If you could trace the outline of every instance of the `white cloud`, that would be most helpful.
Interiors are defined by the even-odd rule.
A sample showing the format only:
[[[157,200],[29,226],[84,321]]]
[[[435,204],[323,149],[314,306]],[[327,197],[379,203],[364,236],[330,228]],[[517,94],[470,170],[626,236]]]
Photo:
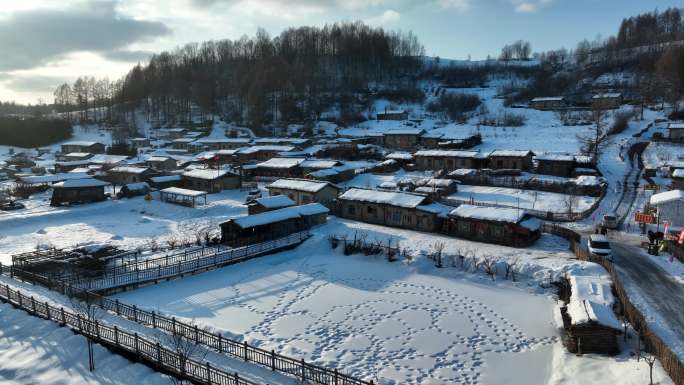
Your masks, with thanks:
[[[399,22],[401,18],[400,13],[394,10],[389,9],[378,16],[366,19],[365,22],[372,25],[385,26],[395,24]]]
[[[460,11],[465,11],[469,9],[471,4],[471,0],[437,0],[438,4],[443,8],[448,9],[454,9]]]
[[[535,12],[544,7],[550,4],[553,0],[531,0],[533,1],[525,0],[512,0],[516,12],[521,13],[531,13]]]

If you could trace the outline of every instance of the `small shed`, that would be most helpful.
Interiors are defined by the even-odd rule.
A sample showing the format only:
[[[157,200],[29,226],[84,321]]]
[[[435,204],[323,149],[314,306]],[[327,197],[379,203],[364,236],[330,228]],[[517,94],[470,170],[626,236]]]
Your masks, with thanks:
[[[53,185],[53,192],[51,200],[51,206],[57,206],[73,204],[89,203],[107,200],[104,189],[110,183],[92,178],[83,178],[81,179],[71,179],[60,182]]]
[[[650,199],[650,205],[656,207],[660,222],[667,221],[673,226],[684,226],[684,190],[672,190],[670,191],[664,192],[652,195]]]
[[[341,188],[329,182],[303,179],[279,179],[266,187],[269,191],[270,195],[286,195],[295,202],[300,205],[315,202],[320,203],[331,208],[333,202],[339,195]]]
[[[517,247],[526,247],[535,242],[541,235],[541,221],[526,214],[524,210],[510,208],[488,207],[463,204],[449,212],[447,225],[445,230],[450,235],[482,242],[500,244]]]
[[[235,155],[239,161],[243,163],[257,161],[265,161],[278,156],[282,153],[294,152],[297,149],[293,146],[264,145],[266,146],[252,146],[239,149]]]
[[[415,149],[419,145],[421,136],[425,131],[422,129],[397,129],[385,131],[383,134],[384,146],[388,148],[397,149]]]
[[[614,355],[619,352],[617,337],[621,333],[622,326],[616,317],[612,308],[615,302],[611,287],[611,281],[609,275],[596,276],[592,275],[582,276],[572,274],[567,278],[570,294],[567,300],[567,305],[561,308],[561,314],[566,335],[563,341],[568,350],[573,353],[593,353]]]
[[[152,170],[146,167],[128,166],[117,166],[107,171],[107,180],[116,185],[122,185],[146,181],[152,173]]]
[[[259,198],[251,202],[247,205],[248,209],[248,213],[251,215],[283,208],[285,207],[296,206],[295,202],[286,195],[278,195],[272,196]]]
[[[251,172],[256,176],[283,177],[302,177],[302,169],[300,165],[305,161],[305,158],[292,158],[276,157],[260,163],[256,164],[255,168]]]
[[[325,222],[329,209],[317,203],[307,205],[286,207],[279,209],[241,217],[233,218],[221,224],[221,242],[232,247],[236,247],[278,239],[310,228],[311,226]]]
[[[420,170],[444,170],[467,169],[476,168],[476,159],[478,155],[478,151],[444,150],[421,150],[414,154],[416,165]]]
[[[202,190],[211,193],[217,193],[227,189],[233,189],[241,187],[241,176],[226,169],[193,169],[182,174],[182,185],[187,188]]]
[[[198,201],[203,198],[205,206],[207,202],[207,192],[203,191],[193,190],[175,187],[169,187],[159,191],[160,195],[160,200],[163,202],[172,203],[190,207],[195,207]]]

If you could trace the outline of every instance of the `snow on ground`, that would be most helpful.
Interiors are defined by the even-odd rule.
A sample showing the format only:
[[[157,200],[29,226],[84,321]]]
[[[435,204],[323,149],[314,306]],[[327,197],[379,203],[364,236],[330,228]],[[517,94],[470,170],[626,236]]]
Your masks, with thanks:
[[[199,227],[212,226],[218,231],[218,224],[230,217],[246,214],[246,208],[243,204],[247,191],[228,190],[221,193],[208,195],[208,205],[192,208],[160,202],[155,192],[153,201],[146,201],[141,197],[107,201],[69,207],[49,207],[50,192],[35,195],[29,202],[41,202],[25,210],[14,212],[0,212],[0,226],[3,230],[0,234],[0,263],[9,264],[11,260],[11,255],[32,250],[38,245],[49,245],[68,248],[76,246],[107,243],[129,249],[145,245],[154,238],[160,244],[170,237],[190,238],[194,241],[193,231]]]
[[[530,383],[544,383],[551,370],[549,358],[550,346],[557,341],[557,333],[553,322],[554,300],[545,294],[535,294],[504,283],[490,284],[484,279],[453,279],[451,269],[440,276],[422,272],[424,265],[404,267],[399,263],[391,264],[379,257],[344,256],[338,251],[331,254],[329,243],[324,236],[318,236],[296,249],[193,277],[116,295],[123,301],[159,310],[243,335],[245,339],[267,349],[273,349],[302,357],[307,361],[338,367],[369,379],[382,378],[398,384],[437,383],[497,383],[487,381],[485,373],[520,355],[540,369],[529,374]]]
[[[572,211],[576,213],[582,212],[588,210],[595,202],[598,198],[586,196],[576,196],[575,200],[569,203],[567,194],[510,188],[466,185],[459,185],[457,192],[448,197],[460,200],[473,200],[476,202],[491,203],[501,206],[535,210],[544,212],[563,213],[568,213],[568,203],[572,207]]]
[[[684,164],[684,145],[675,143],[659,142],[651,142],[644,151],[643,157],[644,159],[644,164],[646,168],[659,168],[665,166],[665,164],[672,162],[680,161]]]
[[[143,365],[132,362],[96,344],[94,348],[95,372],[89,372],[87,347],[85,338],[75,334],[68,328],[59,327],[56,323],[31,316],[7,304],[0,303],[0,358],[0,382],[4,385],[47,384],[59,385],[64,384],[106,384],[111,385],[122,384],[168,384],[171,380],[166,376],[158,373]]]

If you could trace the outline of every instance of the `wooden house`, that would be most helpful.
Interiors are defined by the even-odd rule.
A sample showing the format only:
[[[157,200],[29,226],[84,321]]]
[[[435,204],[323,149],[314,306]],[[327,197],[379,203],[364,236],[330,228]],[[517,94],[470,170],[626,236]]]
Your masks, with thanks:
[[[668,124],[669,138],[670,140],[675,141],[679,141],[684,142],[684,122],[672,122]]]
[[[424,131],[423,129],[397,129],[395,130],[389,130],[383,133],[383,138],[384,146],[388,148],[409,150],[414,149],[419,145],[421,135],[423,135]]]
[[[69,153],[63,154],[57,156],[56,158],[60,161],[70,162],[71,161],[83,161],[89,159],[93,157],[93,154],[85,152],[73,152]]]
[[[684,190],[672,190],[666,192],[658,193],[651,196],[649,202],[651,206],[656,208],[658,213],[659,219],[661,222],[668,221],[672,227],[684,227]]]
[[[173,140],[181,138],[185,132],[185,129],[181,128],[163,128],[158,130],[159,135],[163,138],[167,139],[168,140]]]
[[[311,145],[311,140],[304,138],[291,138],[275,137],[270,138],[258,138],[254,139],[254,144],[258,146],[291,146],[297,149],[303,149]]]
[[[299,164],[303,174],[309,174],[307,173],[318,171],[318,170],[329,169],[340,166],[342,163],[336,160],[311,159],[306,159]]]
[[[435,200],[440,198],[457,192],[457,187],[459,182],[453,179],[426,178],[418,181],[417,186],[413,191],[419,193],[424,194]]]
[[[140,137],[138,138],[131,138],[129,141],[131,148],[137,151],[142,148],[150,147],[151,143],[149,138]]]
[[[148,183],[151,187],[159,190],[171,187],[180,187],[182,184],[182,175],[163,175],[159,176],[150,177]]]
[[[384,112],[380,112],[376,113],[376,119],[379,120],[407,120],[409,116],[408,112],[404,110],[385,110]]]
[[[153,170],[158,171],[171,171],[177,169],[178,165],[176,160],[170,157],[160,156],[152,156],[145,161],[146,166]]]
[[[546,154],[536,155],[534,158],[537,164],[537,173],[562,177],[571,177],[575,166],[575,158],[573,155],[563,154],[552,154],[548,153]]]
[[[327,169],[324,169],[311,172],[305,175],[306,178],[333,183],[341,183],[353,179],[355,175],[355,169],[351,167],[344,166],[340,166]]]
[[[269,191],[269,195],[286,195],[299,205],[315,202],[320,203],[328,207],[332,207],[333,202],[339,195],[341,188],[329,182],[303,179],[279,179],[266,187]]]
[[[188,150],[192,152],[227,150],[237,149],[248,146],[251,140],[247,138],[220,138],[216,139],[210,138],[202,138],[196,140],[193,142],[188,144]]]
[[[445,170],[449,171],[457,169],[467,169],[478,168],[478,151],[444,150],[422,150],[414,153],[416,168],[423,170]]]
[[[623,97],[621,93],[601,93],[597,94],[592,97],[592,107],[598,109],[617,109],[622,105],[623,101]]]
[[[285,237],[308,229],[312,226],[325,223],[329,209],[318,203],[306,204],[308,205],[294,206],[231,219],[220,224],[221,232],[221,242],[231,247],[235,247],[264,242]]]
[[[181,175],[183,188],[205,191],[209,193],[217,193],[227,189],[235,189],[241,187],[242,183],[240,175],[224,169],[195,169],[185,172]]]
[[[338,197],[336,212],[338,216],[363,222],[420,231],[435,232],[441,227],[440,210],[437,206],[446,207],[432,202],[427,196],[418,194],[394,191],[386,191],[352,188]]]
[[[147,181],[149,177],[153,175],[152,169],[146,167],[124,166],[117,166],[107,171],[106,180],[115,185],[123,185],[131,183],[143,182]]]
[[[489,166],[494,169],[515,169],[524,171],[532,169],[533,165],[533,158],[535,154],[531,151],[527,150],[495,150],[490,153],[488,157],[489,161]]]
[[[61,153],[65,154],[70,153],[80,153],[101,154],[105,153],[105,145],[101,143],[92,141],[72,141],[61,144]]]
[[[80,179],[71,179],[60,182],[53,185],[53,192],[51,200],[51,206],[57,206],[75,204],[89,203],[107,200],[104,189],[109,183],[93,178],[84,178]]]
[[[463,204],[449,212],[445,230],[449,235],[481,242],[493,243],[516,247],[526,247],[535,242],[541,236],[541,221],[526,214],[524,210],[494,207],[485,207]]]
[[[612,355],[618,354],[620,350],[617,339],[623,328],[614,313],[612,308],[615,302],[611,286],[610,276],[582,276],[573,274],[566,278],[562,298],[567,304],[560,310],[566,334],[563,339],[563,343],[570,352],[581,354],[590,353]]]
[[[533,98],[530,102],[530,107],[539,110],[550,110],[561,109],[567,107],[567,104],[565,98],[561,96],[554,97],[539,97]]]
[[[288,178],[299,177],[303,176],[300,164],[304,162],[305,158],[286,158],[276,157],[257,164],[252,168],[247,168],[243,167],[243,170],[247,170],[252,176],[263,177],[269,177]]]
[[[296,205],[296,203],[286,195],[278,195],[274,196],[271,196],[259,198],[247,204],[249,215],[256,214],[263,212],[275,210]]]
[[[190,147],[190,144],[196,140],[192,138],[178,138],[173,140],[172,141],[172,148],[175,149],[180,150],[184,150],[188,151]]]
[[[124,185],[122,187],[117,194],[117,197],[122,198],[128,198],[137,196],[144,195],[150,192],[150,185],[146,182],[138,182],[136,183],[132,183]]]
[[[243,163],[259,161],[265,161],[280,156],[281,153],[291,152],[295,150],[295,146],[252,146],[248,147],[242,148],[235,154],[239,162]]]

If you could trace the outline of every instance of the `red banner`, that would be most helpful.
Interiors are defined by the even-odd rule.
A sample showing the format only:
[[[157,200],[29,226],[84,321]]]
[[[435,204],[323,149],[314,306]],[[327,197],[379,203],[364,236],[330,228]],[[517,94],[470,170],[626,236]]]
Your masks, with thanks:
[[[656,222],[656,217],[652,214],[644,214],[640,212],[636,212],[635,215],[635,221],[639,223],[655,224],[654,223]]]

